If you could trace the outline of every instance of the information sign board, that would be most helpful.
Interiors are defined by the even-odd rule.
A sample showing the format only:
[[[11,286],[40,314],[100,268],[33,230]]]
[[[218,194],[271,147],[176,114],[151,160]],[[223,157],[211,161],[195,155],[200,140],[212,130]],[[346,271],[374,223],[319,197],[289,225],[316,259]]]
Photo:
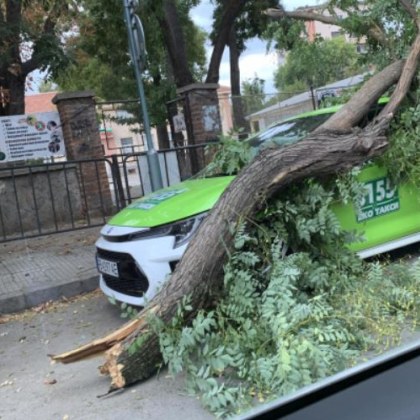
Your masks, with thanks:
[[[34,159],[65,155],[65,148],[61,126],[58,112],[47,112],[43,113],[36,113],[28,115],[17,115],[0,117],[0,163],[13,161]]]

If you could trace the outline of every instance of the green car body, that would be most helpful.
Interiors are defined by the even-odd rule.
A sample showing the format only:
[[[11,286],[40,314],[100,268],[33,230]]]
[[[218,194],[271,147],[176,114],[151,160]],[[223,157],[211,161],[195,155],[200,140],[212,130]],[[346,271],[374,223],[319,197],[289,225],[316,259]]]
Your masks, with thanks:
[[[358,179],[366,185],[366,195],[359,211],[351,204],[336,203],[332,208],[344,230],[355,231],[364,237],[365,241],[349,244],[350,248],[365,257],[420,240],[420,191],[418,187],[408,184],[402,184],[397,188],[392,185],[386,169],[370,163],[362,169]],[[136,201],[120,212],[107,223],[111,226],[122,226],[136,228],[152,228],[176,222],[210,210],[235,176],[221,176],[219,177],[191,179],[171,187],[150,194]],[[327,118],[341,107],[338,106],[305,113],[273,126],[292,124],[298,121],[316,122],[316,118]],[[297,141],[304,136],[288,135],[280,135],[270,140],[280,146]],[[270,128],[263,133],[269,133]]]

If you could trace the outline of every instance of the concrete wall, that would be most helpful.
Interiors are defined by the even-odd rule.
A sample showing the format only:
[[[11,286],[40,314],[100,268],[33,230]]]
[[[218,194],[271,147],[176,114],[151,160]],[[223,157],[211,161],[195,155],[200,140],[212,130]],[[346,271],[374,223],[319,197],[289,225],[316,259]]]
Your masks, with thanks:
[[[15,233],[37,231],[50,228],[55,229],[55,223],[68,223],[70,228],[72,221],[77,220],[83,217],[83,208],[81,199],[79,178],[77,174],[77,167],[73,165],[62,168],[51,168],[47,170],[34,167],[30,172],[25,168],[0,172],[0,237],[8,236]]]

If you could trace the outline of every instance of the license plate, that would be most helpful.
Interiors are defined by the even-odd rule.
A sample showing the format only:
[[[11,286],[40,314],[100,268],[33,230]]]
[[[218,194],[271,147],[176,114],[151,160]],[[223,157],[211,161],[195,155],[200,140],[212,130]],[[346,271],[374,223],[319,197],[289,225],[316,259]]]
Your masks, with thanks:
[[[109,275],[118,278],[119,276],[118,263],[111,261],[98,257],[96,257],[97,267],[98,271],[103,274]]]

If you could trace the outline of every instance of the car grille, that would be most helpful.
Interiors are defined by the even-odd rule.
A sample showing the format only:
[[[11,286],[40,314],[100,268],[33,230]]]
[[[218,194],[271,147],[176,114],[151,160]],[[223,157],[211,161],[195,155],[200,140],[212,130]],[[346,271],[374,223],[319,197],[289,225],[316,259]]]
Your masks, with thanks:
[[[102,258],[118,262],[119,271],[120,277],[118,278],[103,274],[102,274],[105,284],[114,291],[135,297],[142,297],[149,287],[149,283],[146,277],[138,268],[133,258],[130,254],[113,252],[97,248],[97,255]]]

